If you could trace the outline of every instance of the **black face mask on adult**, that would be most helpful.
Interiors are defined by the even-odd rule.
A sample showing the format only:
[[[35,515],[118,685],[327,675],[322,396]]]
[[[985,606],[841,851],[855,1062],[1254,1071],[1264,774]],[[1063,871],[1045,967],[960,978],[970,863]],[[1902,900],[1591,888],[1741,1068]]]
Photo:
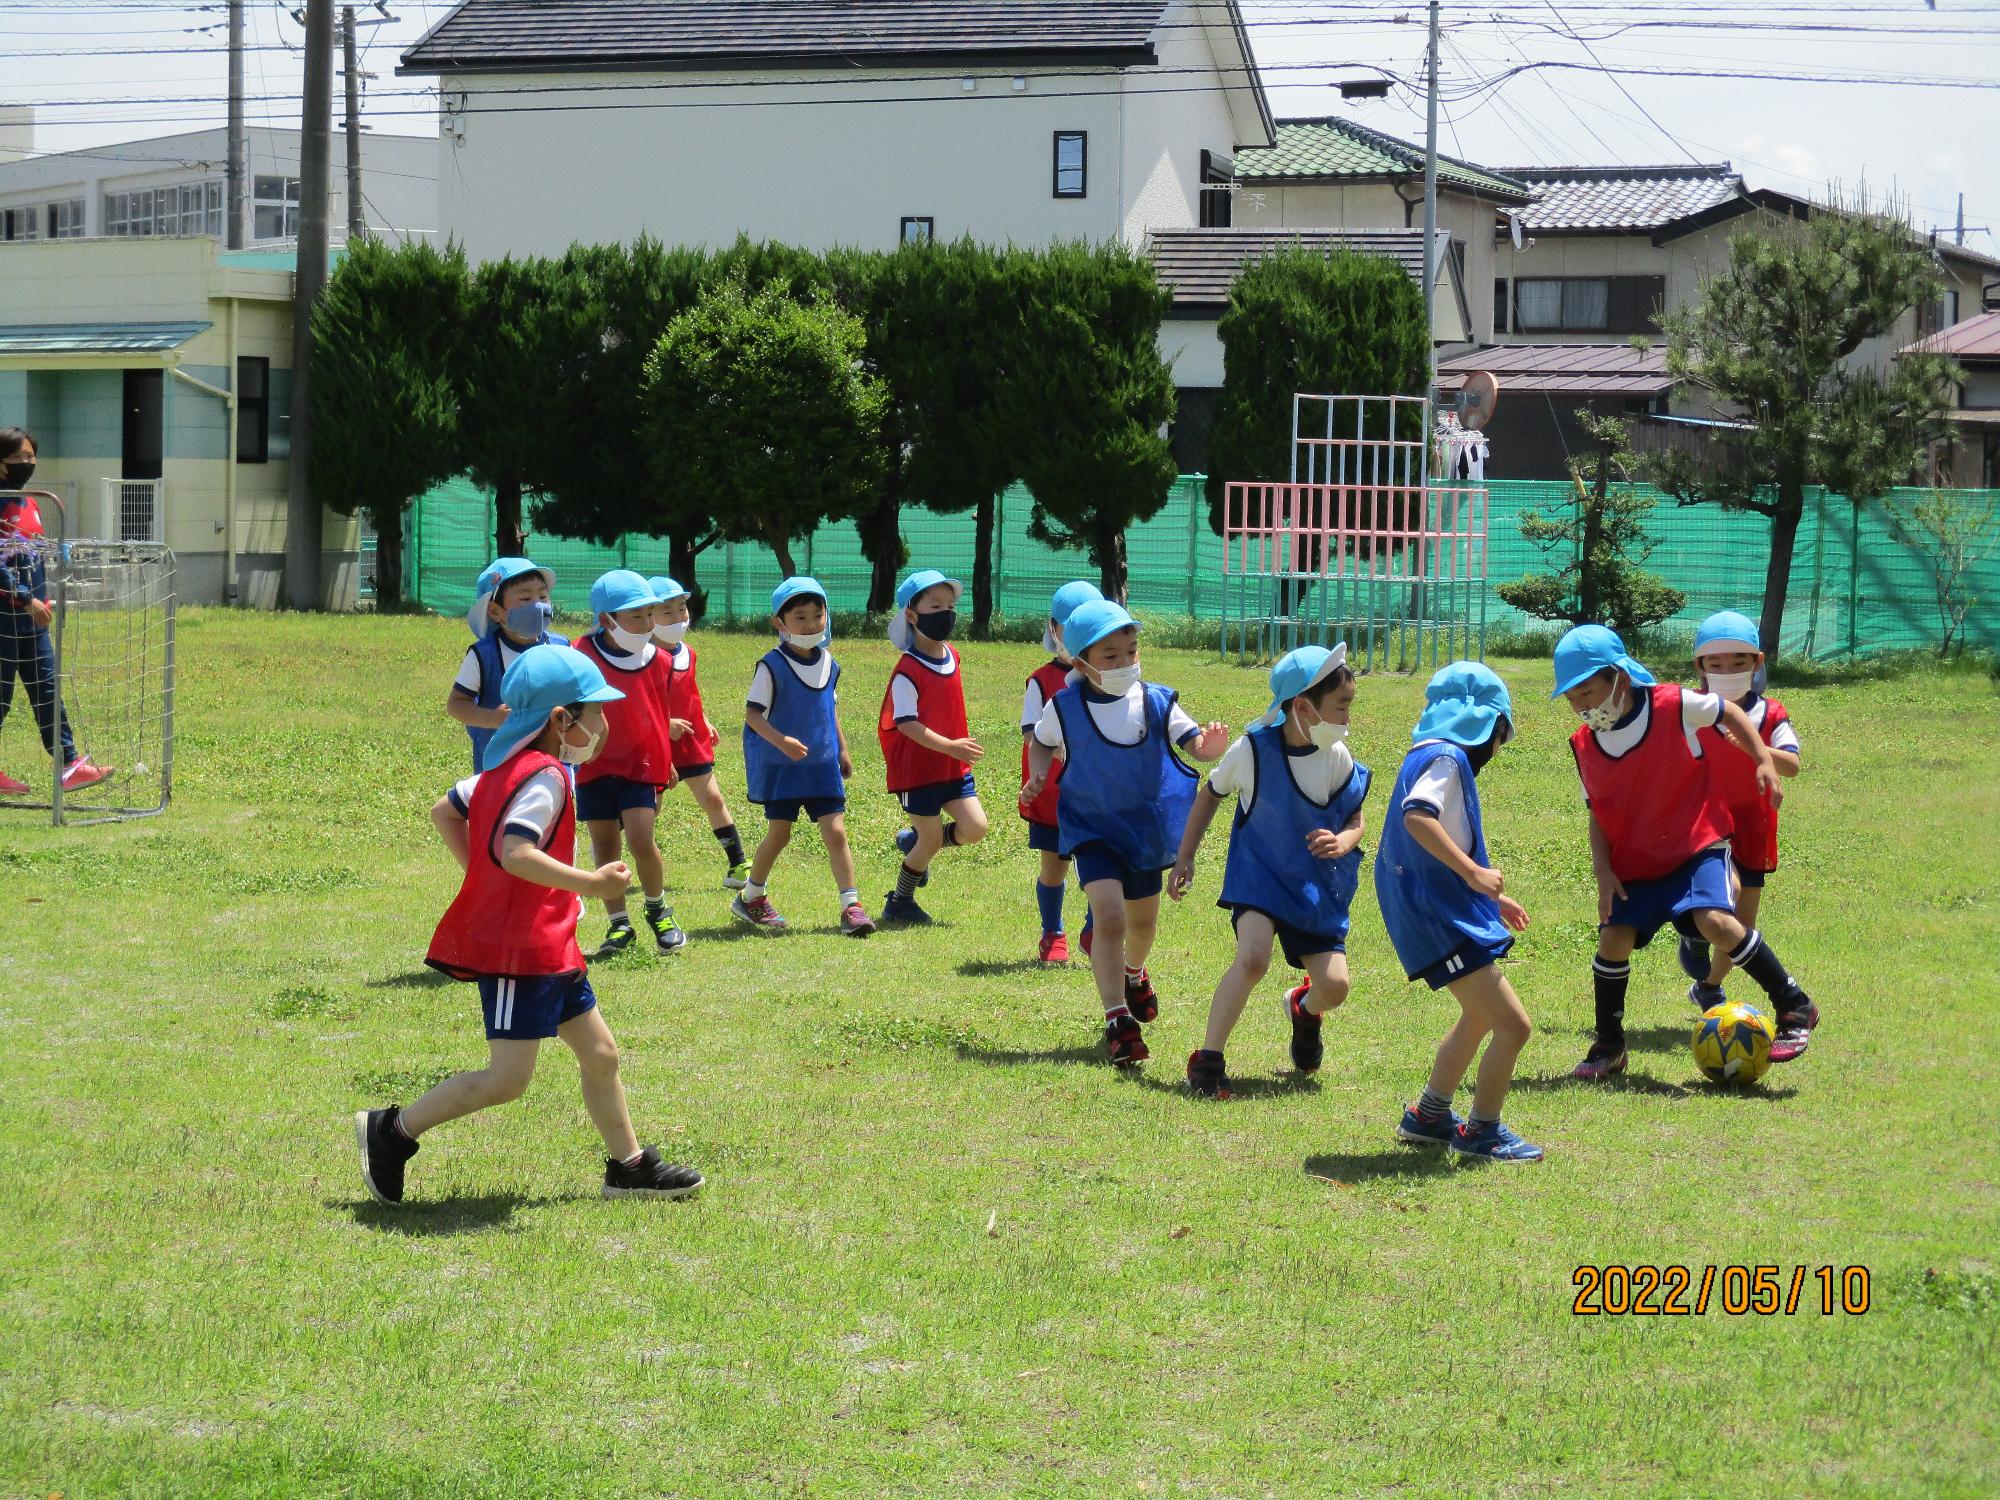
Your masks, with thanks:
[[[8,460],[0,474],[4,474],[4,487],[13,490],[25,489],[36,469],[35,461],[27,461]]]

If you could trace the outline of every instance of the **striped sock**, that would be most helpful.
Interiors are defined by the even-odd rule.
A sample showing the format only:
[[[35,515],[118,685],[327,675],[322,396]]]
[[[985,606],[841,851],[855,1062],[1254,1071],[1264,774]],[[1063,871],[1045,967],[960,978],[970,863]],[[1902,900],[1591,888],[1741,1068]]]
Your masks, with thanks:
[[[1807,1001],[1803,991],[1758,930],[1752,929],[1730,957],[1733,963],[1763,989],[1780,1016],[1799,1009]]]
[[[921,878],[921,872],[913,870],[905,863],[899,867],[895,892],[897,899],[901,901],[913,900],[915,890]]]
[[[1595,1027],[1598,1044],[1617,1050],[1624,1048],[1623,1015],[1630,974],[1630,961],[1611,961],[1594,956],[1592,965],[1595,1011]]]
[[[1438,1123],[1450,1119],[1450,1095],[1439,1095],[1426,1087],[1421,1091],[1419,1100],[1414,1108],[1418,1118],[1426,1123]]]

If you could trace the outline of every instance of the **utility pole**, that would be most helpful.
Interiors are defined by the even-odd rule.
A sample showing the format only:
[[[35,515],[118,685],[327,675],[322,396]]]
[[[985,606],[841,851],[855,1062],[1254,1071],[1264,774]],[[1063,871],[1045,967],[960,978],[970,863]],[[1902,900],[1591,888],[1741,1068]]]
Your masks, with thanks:
[[[1434,305],[1436,289],[1435,246],[1437,226],[1437,137],[1439,102],[1439,0],[1430,0],[1428,9],[1427,84],[1427,120],[1424,183],[1424,240],[1422,248],[1422,291],[1424,306],[1428,377],[1425,394],[1427,399],[1434,395],[1436,384],[1436,359],[1434,329]]]
[[[1964,216],[1963,191],[1957,194],[1957,212],[1955,238],[1955,244],[1960,247],[1964,245],[1965,229]]]
[[[244,249],[246,242],[247,143],[244,103],[245,0],[228,0],[227,135],[225,192],[225,246],[231,250]]]
[[[328,241],[333,23],[333,0],[306,0],[299,223],[296,256],[288,500],[285,563],[285,597],[288,608],[314,610],[320,605],[322,509],[310,487],[312,312],[326,279]]]
[[[347,239],[351,241],[364,237],[366,230],[361,181],[360,81],[357,68],[356,27],[355,8],[351,5],[343,8],[341,25],[345,90],[345,137],[347,208]]]

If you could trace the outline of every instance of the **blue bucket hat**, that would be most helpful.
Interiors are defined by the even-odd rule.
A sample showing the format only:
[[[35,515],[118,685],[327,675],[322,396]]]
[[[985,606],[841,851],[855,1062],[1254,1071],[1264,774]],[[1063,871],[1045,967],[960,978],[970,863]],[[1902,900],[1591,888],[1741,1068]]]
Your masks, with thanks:
[[[1090,646],[1121,629],[1137,626],[1138,622],[1119,604],[1102,598],[1079,605],[1064,624],[1064,643],[1072,658],[1080,658]]]
[[[1508,687],[1491,669],[1478,662],[1457,661],[1438,670],[1426,686],[1426,707],[1412,734],[1412,743],[1441,738],[1466,748],[1484,745],[1493,734],[1496,723],[1506,719],[1511,737],[1512,711]]]
[[[644,577],[629,569],[615,569],[605,573],[593,583],[590,593],[590,607],[595,614],[615,613],[623,610],[652,606],[660,601]]]
[[[1733,611],[1721,611],[1707,617],[1696,631],[1694,653],[1697,658],[1711,648],[1733,649],[1761,653],[1760,631],[1757,624],[1741,613]]]
[[[1653,686],[1657,680],[1639,662],[1628,654],[1619,636],[1607,627],[1595,624],[1575,626],[1561,638],[1554,649],[1556,686],[1550,697],[1555,698],[1578,686],[1607,667],[1622,672],[1639,686]]]
[[[1266,712],[1248,727],[1254,728],[1278,725],[1283,721],[1286,703],[1319,683],[1345,664],[1347,655],[1347,643],[1341,642],[1330,648],[1316,645],[1298,648],[1288,653],[1273,666],[1269,678],[1273,696]]]
[[[677,581],[670,577],[662,575],[653,577],[647,580],[647,585],[654,594],[658,603],[667,603],[688,596],[688,590]]]
[[[608,685],[599,668],[586,655],[570,647],[542,643],[523,652],[506,671],[501,684],[501,701],[510,711],[506,720],[495,730],[486,750],[485,768],[492,771],[542,733],[552,709],[578,703],[618,701],[626,695]]]
[[[1083,604],[1102,600],[1103,596],[1098,586],[1085,580],[1075,580],[1060,587],[1053,594],[1048,616],[1055,626],[1066,628],[1069,618]],[[1053,653],[1059,649],[1053,630],[1045,626],[1043,648]]]
[[[482,569],[475,582],[476,597],[467,614],[467,623],[475,638],[483,639],[493,627],[487,608],[505,585],[524,574],[539,573],[553,592],[556,577],[550,570],[522,557],[502,557],[495,560]]]
[[[786,579],[777,586],[771,597],[771,612],[774,616],[781,613],[786,605],[794,599],[803,596],[817,597],[824,605],[828,602],[827,592],[818,581],[808,576],[794,576]]]
[[[895,595],[896,609],[889,622],[888,638],[900,650],[907,650],[912,638],[912,631],[902,612],[909,607],[912,601],[928,589],[947,584],[953,589],[955,601],[963,595],[963,584],[934,568],[911,573],[898,587]]]

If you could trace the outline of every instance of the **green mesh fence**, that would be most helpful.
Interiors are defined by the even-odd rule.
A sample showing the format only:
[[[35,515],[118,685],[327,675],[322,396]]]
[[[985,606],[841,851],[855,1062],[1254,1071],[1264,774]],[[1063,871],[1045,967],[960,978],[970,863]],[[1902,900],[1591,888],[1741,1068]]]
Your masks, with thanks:
[[[1837,494],[1810,495],[1794,561],[1782,639],[1784,651],[1821,659],[1936,646],[1943,632],[1924,555],[1894,539],[1883,501],[1854,506]],[[1712,610],[1731,607],[1756,615],[1762,594],[1769,524],[1763,516],[1663,503],[1648,519],[1659,545],[1646,565],[1689,595],[1686,609],[1669,624],[1691,627]],[[1221,540],[1209,527],[1202,475],[1177,479],[1160,514],[1127,532],[1130,604],[1135,610],[1217,621],[1219,635],[1225,600]],[[406,586],[413,601],[442,614],[462,614],[472,602],[474,578],[492,555],[493,514],[490,494],[462,479],[440,487],[413,504],[406,526]],[[1037,618],[1060,583],[1094,573],[1083,553],[1049,548],[1027,535],[1032,496],[1018,485],[1000,497],[995,530],[996,609],[1007,618]],[[667,571],[668,547],[663,538],[633,535],[610,547],[531,534],[527,553],[556,573],[558,608],[583,613],[590,584],[602,572],[622,565],[650,575]],[[1550,568],[1544,555],[1519,535],[1520,513],[1570,504],[1576,491],[1568,481],[1495,481],[1489,489],[1489,586]],[[717,545],[699,555],[699,584],[709,592],[711,613],[734,619],[762,619],[780,572],[770,551],[754,545]],[[865,609],[870,571],[852,524],[828,524],[795,550],[795,563],[824,583],[837,612]],[[912,567],[935,567],[969,581],[973,569],[974,517],[910,508],[900,523]],[[1966,643],[2000,650],[2000,557],[1989,556],[1974,568],[1967,589],[1980,600],[1966,620]],[[1486,603],[1487,630],[1550,629],[1489,596]]]

